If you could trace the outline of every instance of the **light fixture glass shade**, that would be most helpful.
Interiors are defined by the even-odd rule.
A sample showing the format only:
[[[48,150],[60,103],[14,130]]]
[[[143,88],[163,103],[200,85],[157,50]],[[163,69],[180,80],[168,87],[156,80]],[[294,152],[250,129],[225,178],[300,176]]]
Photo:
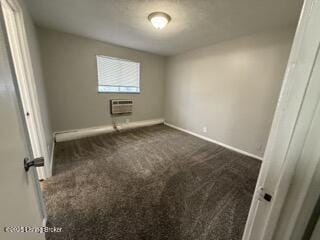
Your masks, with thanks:
[[[169,15],[165,13],[161,12],[152,12],[148,17],[149,20],[153,26],[157,29],[161,29],[165,27],[169,22],[171,19]]]

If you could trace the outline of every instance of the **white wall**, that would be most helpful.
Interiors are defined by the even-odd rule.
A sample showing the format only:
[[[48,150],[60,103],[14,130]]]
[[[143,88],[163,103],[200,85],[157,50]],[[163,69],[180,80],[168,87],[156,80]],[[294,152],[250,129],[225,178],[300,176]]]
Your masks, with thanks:
[[[50,110],[53,129],[55,131],[60,131],[100,126],[111,124],[113,120],[110,115],[109,104],[109,99],[117,98],[134,100],[134,105],[133,114],[125,117],[115,117],[114,120],[119,123],[124,122],[127,118],[132,121],[136,121],[163,118],[163,94],[165,71],[165,58],[161,56],[119,46],[74,35],[51,30],[43,28],[38,28],[38,34],[40,43]],[[133,60],[141,63],[141,74],[140,80],[141,94],[121,94],[97,93],[97,76],[96,55],[103,55]]]
[[[171,57],[167,61],[165,92],[165,118],[167,122],[185,129],[258,156],[263,156],[279,93],[289,54],[294,32],[292,28],[256,34],[224,42]],[[203,132],[203,126],[207,126],[207,133]]]

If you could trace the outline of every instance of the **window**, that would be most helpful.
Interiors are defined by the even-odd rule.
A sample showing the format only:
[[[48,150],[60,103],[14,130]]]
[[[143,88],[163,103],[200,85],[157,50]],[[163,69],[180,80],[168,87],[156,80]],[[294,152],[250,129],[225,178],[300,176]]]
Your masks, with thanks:
[[[140,63],[127,60],[123,59],[119,59],[105,56],[97,56],[98,84],[98,92],[121,93],[140,93]]]

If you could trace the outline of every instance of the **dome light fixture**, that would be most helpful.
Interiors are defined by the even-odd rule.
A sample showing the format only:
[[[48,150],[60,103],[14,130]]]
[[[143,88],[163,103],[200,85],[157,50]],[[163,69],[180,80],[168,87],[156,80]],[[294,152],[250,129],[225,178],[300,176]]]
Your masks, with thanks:
[[[148,19],[155,28],[160,30],[161,29],[163,28],[170,22],[171,18],[169,15],[163,12],[154,12],[150,14],[149,13]]]

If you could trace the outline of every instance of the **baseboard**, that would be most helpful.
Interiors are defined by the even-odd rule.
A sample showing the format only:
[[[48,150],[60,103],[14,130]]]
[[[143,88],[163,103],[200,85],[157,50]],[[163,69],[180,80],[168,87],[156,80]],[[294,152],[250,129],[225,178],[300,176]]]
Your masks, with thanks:
[[[50,159],[50,167],[49,172],[50,176],[49,177],[53,176],[52,175],[53,165],[54,158],[55,144],[56,143],[55,138],[55,134],[53,134],[52,146],[51,150]]]
[[[255,158],[262,161],[263,159],[264,158],[251,153],[249,153],[243,150],[241,150],[232,146],[228,145],[212,139],[201,135],[190,131],[179,127],[174,125],[167,122],[164,122],[164,124],[175,129],[182,131],[197,137],[202,139],[216,144],[231,150],[239,153],[245,155]]]
[[[47,217],[44,217],[42,220],[42,227],[46,227],[47,225]]]
[[[60,142],[72,140],[98,135],[112,132],[116,131],[112,125],[105,125],[107,126],[102,126],[89,128],[79,129],[67,131],[60,132],[56,132],[55,135],[55,140],[56,142]],[[117,129],[120,130],[136,128],[141,127],[154,125],[164,123],[164,119],[153,119],[151,120],[137,121],[135,122],[125,123],[118,125],[117,124]]]
[[[141,127],[154,125],[163,123],[168,126],[187,133],[202,139],[216,144],[231,150],[239,153],[245,155],[261,160],[264,158],[256,155],[223,143],[201,135],[185,129],[179,127],[164,121],[164,119],[151,119],[153,120],[148,120],[125,123],[117,126],[118,129],[121,130],[136,128]],[[95,127],[59,132],[55,132],[54,136],[53,146],[51,156],[51,164],[50,169],[52,170],[53,157],[55,142],[60,142],[78,139],[112,132],[116,131],[112,125],[107,125],[105,126]]]

